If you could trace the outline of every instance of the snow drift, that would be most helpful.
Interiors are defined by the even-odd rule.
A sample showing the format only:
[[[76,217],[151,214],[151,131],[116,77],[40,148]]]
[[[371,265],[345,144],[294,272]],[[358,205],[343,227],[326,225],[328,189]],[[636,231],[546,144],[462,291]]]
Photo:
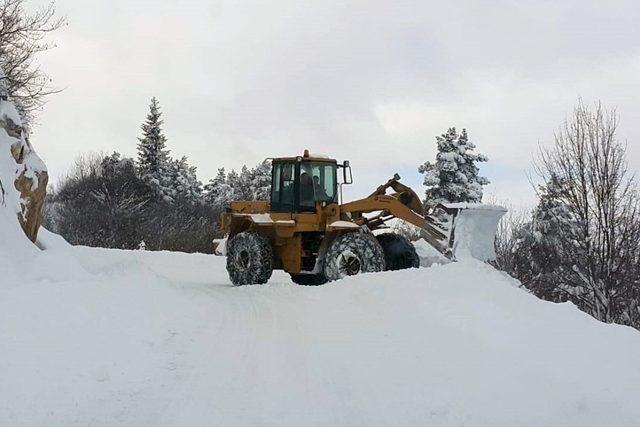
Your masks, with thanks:
[[[42,231],[39,245],[45,249],[32,261],[45,266],[45,271],[33,269],[18,282],[4,271],[0,287],[0,425],[22,426],[119,425],[296,425],[565,426],[636,425],[640,415],[640,333],[629,328],[599,323],[569,304],[544,303],[519,288],[516,281],[482,263],[470,261],[418,269],[357,276],[317,288],[292,285],[286,275],[276,273],[268,286],[230,287],[221,257],[163,252],[125,251],[70,247],[56,236]]]

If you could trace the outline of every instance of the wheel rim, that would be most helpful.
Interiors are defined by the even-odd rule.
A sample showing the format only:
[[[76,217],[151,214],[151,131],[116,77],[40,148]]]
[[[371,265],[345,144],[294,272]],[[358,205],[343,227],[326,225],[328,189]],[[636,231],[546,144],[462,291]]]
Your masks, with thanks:
[[[249,267],[250,261],[250,259],[248,251],[244,250],[238,253],[237,258],[237,265],[241,270],[245,270]]]
[[[360,258],[354,253],[349,251],[345,251],[338,256],[338,268],[341,276],[351,276],[360,273],[362,264]]]

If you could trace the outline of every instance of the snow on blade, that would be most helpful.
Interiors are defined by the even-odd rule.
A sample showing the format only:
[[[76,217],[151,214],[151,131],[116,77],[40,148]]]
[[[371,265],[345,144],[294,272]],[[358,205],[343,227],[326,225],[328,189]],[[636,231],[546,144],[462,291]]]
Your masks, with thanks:
[[[456,259],[459,260],[473,258],[483,261],[490,261],[495,260],[496,256],[494,246],[496,230],[501,217],[506,213],[506,209],[498,206],[473,204],[449,204],[448,207],[461,209],[455,219],[455,226],[453,251]]]

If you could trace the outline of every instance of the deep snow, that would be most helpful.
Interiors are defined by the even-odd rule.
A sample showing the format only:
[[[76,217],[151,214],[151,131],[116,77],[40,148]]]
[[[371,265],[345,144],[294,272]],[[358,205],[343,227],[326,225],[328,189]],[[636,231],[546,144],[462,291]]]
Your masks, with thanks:
[[[571,305],[542,302],[518,287],[518,282],[484,264],[468,261],[411,270],[358,276],[320,287],[298,287],[277,272],[267,286],[230,287],[221,257],[163,252],[126,251],[72,247],[44,230],[40,245],[48,249],[33,256],[23,277],[8,268],[0,271],[0,425],[20,426],[121,425],[349,425],[510,426],[637,426],[640,419],[640,333],[629,328],[599,323]]]

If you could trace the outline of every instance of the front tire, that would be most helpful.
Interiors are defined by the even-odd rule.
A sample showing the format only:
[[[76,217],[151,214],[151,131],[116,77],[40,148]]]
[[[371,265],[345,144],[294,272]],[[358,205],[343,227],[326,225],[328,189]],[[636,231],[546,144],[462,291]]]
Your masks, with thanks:
[[[226,267],[231,281],[235,286],[267,283],[272,274],[273,268],[273,249],[268,239],[264,236],[254,231],[244,231],[233,237],[227,244],[227,252]]]
[[[420,265],[420,259],[413,244],[406,238],[400,235],[392,233],[384,233],[376,236],[377,240],[383,248],[386,266],[386,270],[398,270],[410,268],[418,268]]]
[[[330,245],[325,257],[324,268],[324,274],[328,281],[337,280],[349,276],[369,272],[379,272],[385,269],[384,251],[374,236],[370,234],[351,232],[340,235]]]

